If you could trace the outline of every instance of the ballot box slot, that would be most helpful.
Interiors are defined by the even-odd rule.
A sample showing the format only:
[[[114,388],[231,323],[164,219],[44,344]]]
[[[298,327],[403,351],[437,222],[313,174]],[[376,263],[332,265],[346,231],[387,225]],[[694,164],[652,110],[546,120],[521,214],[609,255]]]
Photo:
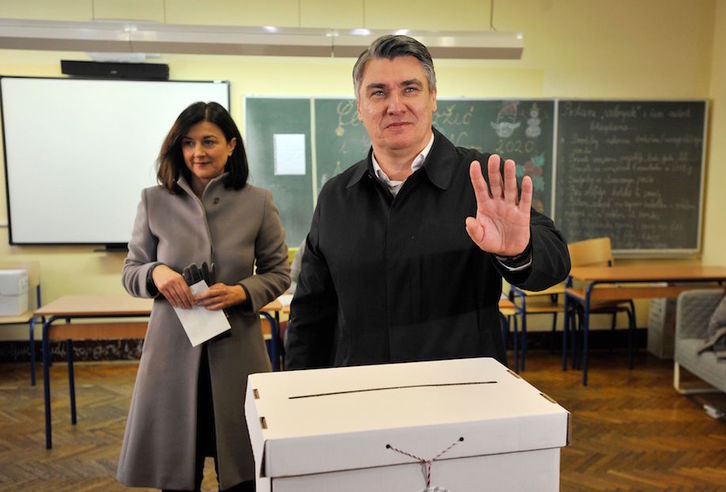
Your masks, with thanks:
[[[489,380],[487,381],[479,381],[448,383],[424,384],[383,387],[356,389],[332,392],[321,393],[302,395],[294,395],[287,398],[291,400],[307,398],[312,398],[350,394],[370,392],[398,390],[404,389],[421,388],[444,387],[476,385],[482,385],[495,384],[499,381],[493,380]]]

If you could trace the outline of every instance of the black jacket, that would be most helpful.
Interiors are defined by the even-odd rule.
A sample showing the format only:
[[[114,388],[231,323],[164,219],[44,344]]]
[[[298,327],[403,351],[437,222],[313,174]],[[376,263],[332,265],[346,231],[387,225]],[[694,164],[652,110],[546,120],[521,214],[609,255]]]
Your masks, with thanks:
[[[566,243],[550,219],[532,210],[531,217],[532,266],[523,271],[509,272],[490,254],[482,252],[469,237],[465,228],[465,217],[476,215],[476,201],[469,175],[470,162],[478,159],[486,170],[487,155],[471,149],[457,148],[435,129],[435,140],[423,166],[406,180],[395,199],[375,177],[372,170],[371,155],[329,181],[321,191],[306,244],[301,274],[292,304],[286,344],[286,369],[292,369],[487,356],[506,362],[506,356],[499,326],[498,307],[503,277],[512,284],[528,290],[541,290],[562,281],[569,272],[570,262]]]

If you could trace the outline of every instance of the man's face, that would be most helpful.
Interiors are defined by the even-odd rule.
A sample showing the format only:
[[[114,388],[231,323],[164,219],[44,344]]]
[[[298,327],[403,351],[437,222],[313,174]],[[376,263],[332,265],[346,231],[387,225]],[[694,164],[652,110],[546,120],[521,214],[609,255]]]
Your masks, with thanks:
[[[360,84],[357,105],[359,119],[365,127],[371,140],[377,160],[389,154],[405,155],[417,153],[425,147],[431,136],[432,116],[436,108],[436,89],[430,90],[423,67],[419,61],[412,56],[400,56],[393,59],[371,59],[366,64]]]

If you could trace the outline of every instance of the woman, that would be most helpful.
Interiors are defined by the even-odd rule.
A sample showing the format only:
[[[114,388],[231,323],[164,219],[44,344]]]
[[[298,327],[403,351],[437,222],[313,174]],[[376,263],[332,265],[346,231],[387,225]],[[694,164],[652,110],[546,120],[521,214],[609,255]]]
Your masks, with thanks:
[[[254,463],[245,422],[244,403],[247,374],[271,370],[260,326],[258,310],[285,291],[290,282],[284,233],[270,192],[247,184],[248,165],[240,133],[228,112],[220,104],[197,102],[182,111],[164,141],[158,159],[158,186],[143,190],[122,275],[123,285],[132,296],[155,298],[145,341],[123,442],[117,478],[126,485],[178,490],[198,490],[202,481],[204,456],[214,455],[220,490],[254,490]],[[212,310],[225,309],[231,326],[228,336],[220,336],[193,348],[173,308],[191,308],[193,304]],[[187,266],[214,263],[217,283],[195,298],[181,274]]]

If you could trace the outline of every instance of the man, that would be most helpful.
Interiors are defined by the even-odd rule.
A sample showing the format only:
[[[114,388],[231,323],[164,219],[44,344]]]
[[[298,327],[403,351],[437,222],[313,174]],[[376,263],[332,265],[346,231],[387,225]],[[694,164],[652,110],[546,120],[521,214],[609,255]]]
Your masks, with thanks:
[[[326,183],[319,196],[292,305],[286,345],[286,369],[293,369],[486,356],[507,362],[499,325],[498,306],[503,279],[526,290],[541,290],[564,280],[571,265],[566,243],[549,219],[531,209],[532,181],[524,177],[519,198],[513,160],[503,164],[503,181],[499,157],[455,146],[431,126],[436,104],[436,84],[433,63],[426,47],[408,36],[385,36],[378,39],[359,58],[353,71],[359,118],[370,136],[372,147],[368,157]],[[480,164],[486,162],[491,195]]]

